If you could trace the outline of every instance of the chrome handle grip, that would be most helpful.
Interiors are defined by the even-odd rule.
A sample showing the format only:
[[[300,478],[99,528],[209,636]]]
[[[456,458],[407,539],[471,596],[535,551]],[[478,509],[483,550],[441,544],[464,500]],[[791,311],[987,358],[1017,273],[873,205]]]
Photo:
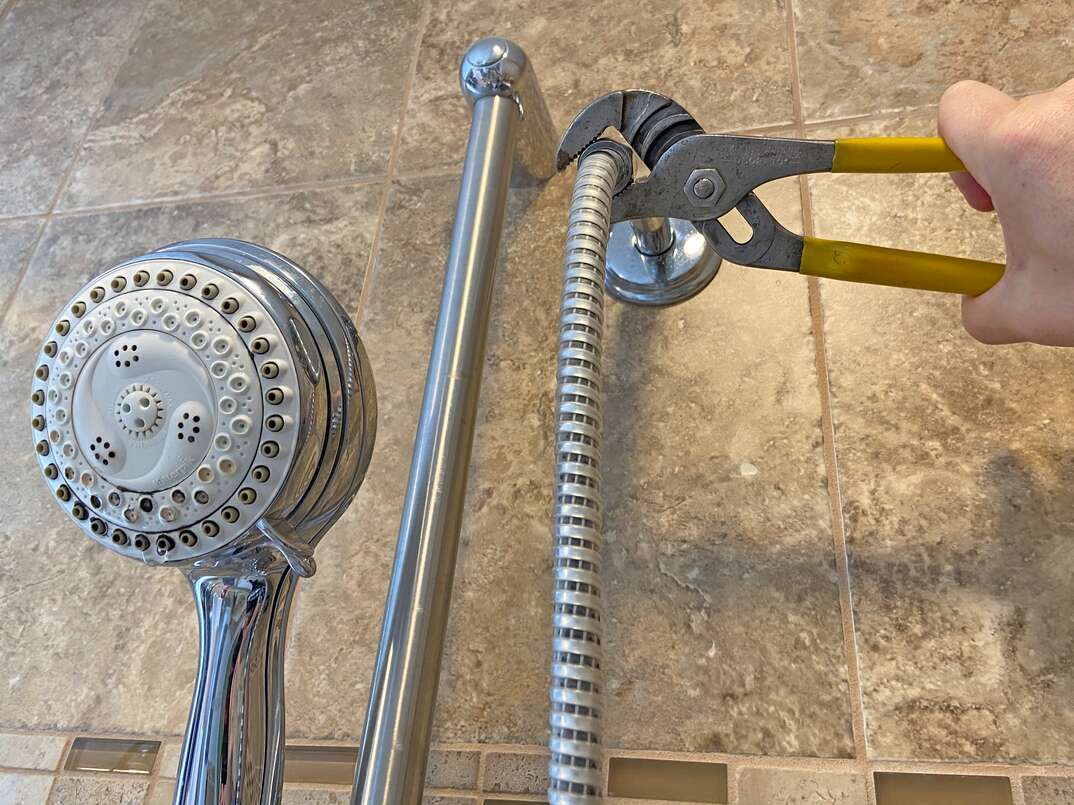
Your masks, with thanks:
[[[175,805],[272,805],[279,802],[283,772],[284,703],[283,668],[286,627],[297,578],[282,555],[261,543],[242,549],[223,566],[191,567],[187,572],[196,603],[199,626],[199,655],[197,679],[177,776]]]

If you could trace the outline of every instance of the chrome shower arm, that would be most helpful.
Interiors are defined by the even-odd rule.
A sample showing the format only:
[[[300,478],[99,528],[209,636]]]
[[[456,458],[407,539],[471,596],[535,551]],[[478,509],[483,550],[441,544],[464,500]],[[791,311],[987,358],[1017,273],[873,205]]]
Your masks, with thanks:
[[[521,169],[515,175],[527,182],[546,179],[553,175],[555,145],[550,120],[527,58],[519,46],[504,39],[486,39],[474,44],[463,58],[460,77],[463,91],[474,107],[440,308],[429,365],[391,579],[352,796],[352,805],[418,805],[421,799],[461,525],[496,267],[512,162]]]
[[[175,805],[220,805],[224,803],[275,805],[282,789],[284,720],[283,670],[286,629],[297,578],[280,552],[257,541],[232,556],[204,567],[193,566],[186,571],[196,602],[199,630],[198,674],[178,771]]]

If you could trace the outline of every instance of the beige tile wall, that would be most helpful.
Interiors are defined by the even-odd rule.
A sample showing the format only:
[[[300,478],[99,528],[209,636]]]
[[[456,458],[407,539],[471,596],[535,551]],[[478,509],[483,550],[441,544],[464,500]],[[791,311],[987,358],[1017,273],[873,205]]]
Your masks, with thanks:
[[[9,0],[0,10],[0,330],[0,451],[9,469],[0,493],[2,635],[0,737],[0,802],[167,801],[193,677],[194,615],[181,577],[134,566],[79,539],[38,483],[26,438],[25,382],[47,318],[83,278],[124,258],[184,237],[225,234],[263,242],[311,268],[342,298],[370,349],[382,404],[378,448],[363,494],[319,550],[320,572],[300,590],[288,655],[288,728],[294,742],[354,742],[361,722],[451,223],[467,114],[454,85],[458,56],[475,36],[500,32],[526,46],[559,125],[600,91],[641,84],[675,95],[709,128],[818,136],[931,133],[939,92],[962,76],[992,81],[1011,93],[1034,92],[1071,76],[1074,19],[1063,1],[670,0],[645,10],[624,1],[480,4],[467,0],[344,2],[107,0],[82,7],[59,0]],[[614,754],[724,764],[730,802],[877,802],[875,771],[988,775],[1009,779],[1013,805],[1070,802],[1074,737],[1069,531],[1069,358],[1045,348],[981,349],[959,331],[954,300],[909,292],[831,285],[726,265],[710,290],[685,306],[658,311],[611,308],[608,558],[610,578],[608,747]],[[546,703],[548,565],[546,528],[554,325],[568,175],[511,198],[437,721],[439,802],[540,796]],[[999,259],[1002,255],[996,222],[968,211],[943,177],[819,177],[766,187],[764,199],[788,226],[808,233]],[[68,738],[81,734],[166,735],[154,775],[140,780],[58,772]],[[288,802],[346,802],[343,791],[288,787]],[[117,615],[101,580],[132,604]]]

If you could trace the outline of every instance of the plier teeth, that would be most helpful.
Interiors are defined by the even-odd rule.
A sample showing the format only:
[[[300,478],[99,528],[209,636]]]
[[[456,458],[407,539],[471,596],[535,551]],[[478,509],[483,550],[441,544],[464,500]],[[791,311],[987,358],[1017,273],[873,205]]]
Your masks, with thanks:
[[[563,135],[557,153],[557,169],[563,170],[608,129],[613,129],[626,140],[646,165],[652,166],[667,148],[682,138],[703,131],[690,114],[672,99],[659,93],[645,90],[624,90],[606,94],[592,102],[576,116]]]

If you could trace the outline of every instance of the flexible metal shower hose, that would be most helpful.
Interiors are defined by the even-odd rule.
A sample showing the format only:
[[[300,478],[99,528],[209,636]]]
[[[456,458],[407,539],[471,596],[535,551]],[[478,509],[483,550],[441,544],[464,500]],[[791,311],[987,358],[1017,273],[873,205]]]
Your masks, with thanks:
[[[601,366],[605,260],[610,228],[611,202],[620,166],[610,153],[596,151],[584,156],[579,166],[569,212],[557,365],[555,482],[553,519],[554,565],[550,735],[549,800],[552,805],[591,805],[602,801],[601,695],[602,691],[602,594],[600,574],[602,534],[602,514],[600,454],[602,425],[602,375]]]

